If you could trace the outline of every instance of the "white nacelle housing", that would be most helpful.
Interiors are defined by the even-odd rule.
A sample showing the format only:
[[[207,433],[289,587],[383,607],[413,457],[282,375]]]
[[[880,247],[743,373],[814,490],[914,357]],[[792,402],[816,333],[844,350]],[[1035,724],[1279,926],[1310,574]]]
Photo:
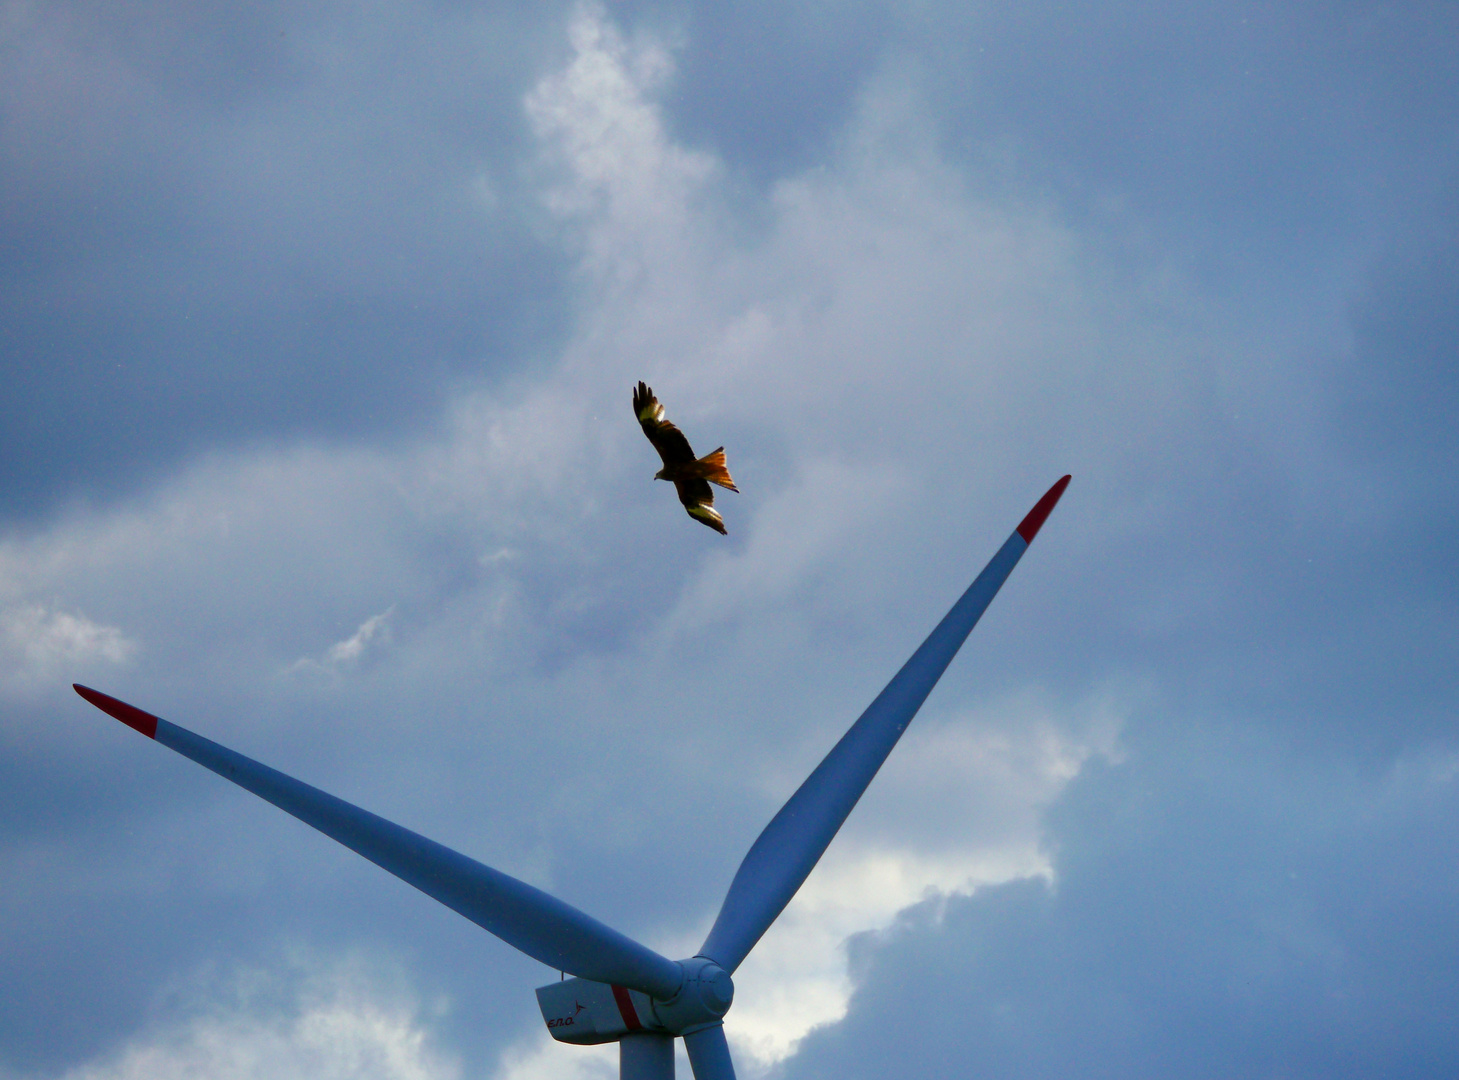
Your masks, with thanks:
[[[537,988],[536,993],[544,1019],[553,1038],[567,1043],[595,1044],[620,1040],[623,1035],[638,1031],[662,1032],[666,1030],[657,1022],[649,996],[637,991],[578,978],[571,978]]]
[[[673,999],[655,1001],[640,991],[575,977],[539,988],[535,991],[550,1034],[559,1041],[580,1044],[611,1042],[636,1032],[656,1032],[680,1036],[718,1024],[732,1003],[734,990],[730,975],[711,960],[698,956],[677,962],[685,977]]]

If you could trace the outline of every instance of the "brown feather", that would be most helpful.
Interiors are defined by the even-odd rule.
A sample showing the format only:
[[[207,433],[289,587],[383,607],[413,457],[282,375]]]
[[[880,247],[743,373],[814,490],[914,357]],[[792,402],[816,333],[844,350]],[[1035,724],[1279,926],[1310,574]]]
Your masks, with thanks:
[[[739,492],[728,471],[723,447],[721,447],[699,459],[686,471],[727,489]]]
[[[695,456],[687,439],[675,425],[663,419],[663,409],[651,391],[644,382],[640,381],[634,393],[633,401],[635,413],[646,436],[658,452],[666,467],[671,467],[695,461]]]
[[[686,507],[700,504],[712,506],[714,501],[713,492],[707,481],[702,478],[689,476],[673,480],[679,499]]]
[[[639,381],[633,392],[634,412],[646,436],[660,454],[665,466],[655,476],[674,483],[679,500],[691,517],[722,534],[728,535],[721,516],[713,507],[714,497],[710,483],[738,491],[728,471],[723,446],[697,460],[687,439],[677,427],[663,418],[664,409],[645,382]]]

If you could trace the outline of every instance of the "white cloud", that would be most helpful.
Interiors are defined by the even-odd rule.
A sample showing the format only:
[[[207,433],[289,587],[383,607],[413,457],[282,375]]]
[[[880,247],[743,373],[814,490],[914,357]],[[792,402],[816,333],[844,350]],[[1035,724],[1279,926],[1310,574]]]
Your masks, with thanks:
[[[819,584],[825,567],[836,565],[836,557],[846,538],[875,527],[903,503],[901,492],[909,478],[891,467],[875,466],[858,469],[834,460],[812,459],[799,463],[799,474],[761,500],[751,534],[739,552],[720,552],[711,557],[705,569],[689,587],[665,625],[670,634],[714,624],[732,623],[796,603],[796,591]]]
[[[382,641],[388,640],[388,628],[385,622],[393,612],[393,607],[366,619],[351,637],[330,646],[325,655],[328,661],[338,663],[357,660],[365,650],[369,646],[378,638]]]
[[[461,1075],[460,1063],[439,1048],[417,1005],[402,999],[398,987],[358,962],[340,962],[312,969],[296,956],[275,971],[241,971],[222,988],[203,980],[198,987],[212,1003],[208,1011],[160,1023],[104,1058],[65,1071],[57,1080],[288,1080],[453,1080]]]
[[[526,99],[526,109],[550,157],[566,167],[547,190],[546,203],[556,215],[590,220],[583,267],[608,284],[627,288],[664,275],[666,255],[682,247],[699,225],[691,218],[691,201],[716,170],[714,158],[676,146],[666,136],[660,112],[647,95],[669,78],[673,65],[664,47],[646,38],[630,48],[597,2],[578,5],[567,32],[576,56],[562,73],[545,78]]]
[[[395,610],[393,606],[364,620],[350,637],[332,644],[324,652],[321,659],[302,657],[289,667],[290,672],[309,671],[327,673],[337,673],[341,667],[356,664],[367,651],[381,648],[390,641],[390,629],[388,621]]]
[[[928,899],[970,894],[982,886],[1031,877],[1053,878],[1050,857],[1043,844],[1041,814],[1092,754],[1118,758],[1116,738],[1140,690],[1111,687],[1083,702],[1062,708],[1045,694],[1031,692],[985,705],[975,716],[933,725],[926,716],[912,726],[818,868],[736,974],[737,1003],[727,1025],[738,1051],[763,1067],[786,1058],[810,1029],[842,1019],[854,987],[844,946],[853,935],[887,929],[903,909]]]
[[[619,1050],[616,1044],[593,1046],[572,1046],[549,1041],[534,1032],[534,1036],[507,1050],[495,1075],[497,1080],[615,1080],[619,1075]]]
[[[19,604],[0,610],[0,684],[11,690],[64,676],[69,671],[81,672],[93,667],[99,660],[111,665],[123,665],[135,655],[138,645],[117,627],[99,624],[84,615],[56,610],[40,604]]]

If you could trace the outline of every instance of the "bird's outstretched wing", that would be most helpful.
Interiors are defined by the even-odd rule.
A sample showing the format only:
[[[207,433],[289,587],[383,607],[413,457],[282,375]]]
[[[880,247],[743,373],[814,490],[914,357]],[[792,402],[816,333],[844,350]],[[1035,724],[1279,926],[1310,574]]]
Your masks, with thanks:
[[[663,408],[645,382],[639,381],[633,395],[633,407],[644,433],[657,450],[666,466],[682,465],[695,461],[695,456],[686,437],[673,423],[663,419]]]

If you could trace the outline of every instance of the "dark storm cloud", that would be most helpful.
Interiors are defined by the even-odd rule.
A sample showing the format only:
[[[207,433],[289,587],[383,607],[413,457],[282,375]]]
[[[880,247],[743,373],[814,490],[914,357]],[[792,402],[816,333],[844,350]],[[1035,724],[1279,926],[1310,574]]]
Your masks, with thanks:
[[[0,87],[5,109],[0,224],[5,249],[0,339],[8,379],[0,419],[0,454],[7,477],[0,514],[27,519],[72,494],[111,498],[189,452],[261,438],[385,436],[428,420],[453,384],[520,371],[561,339],[563,300],[558,263],[514,198],[525,140],[519,100],[545,58],[561,47],[534,24],[465,9],[334,11],[255,8],[231,14],[163,4],[118,10],[79,5],[13,8]]]
[[[1190,6],[1157,10],[1145,4],[1081,2],[1054,6],[990,5],[934,7],[898,27],[916,66],[923,70],[951,139],[986,169],[1012,168],[1022,183],[1050,184],[1073,212],[1131,207],[1169,242],[1221,261],[1227,288],[1236,274],[1269,279],[1336,254],[1356,239],[1379,235],[1433,194],[1435,178],[1456,168],[1459,145],[1450,118],[1459,78],[1444,45],[1459,29],[1452,6],[1436,3],[1395,9],[1383,4]]]
[[[1119,765],[1092,764],[1067,790],[1048,818],[1058,883],[1020,882],[912,909],[885,935],[863,937],[850,945],[860,985],[843,1023],[808,1038],[784,1076],[881,1076],[892,1070],[967,1076],[1437,1076],[1452,1073],[1459,1055],[1450,1006],[1459,992],[1459,941],[1452,918],[1459,895],[1459,839],[1451,826],[1458,798],[1453,755],[1415,754],[1375,773],[1356,771],[1341,758],[1301,755],[1243,724],[1211,724],[1168,715],[1146,717],[1128,737],[1129,758]]]

